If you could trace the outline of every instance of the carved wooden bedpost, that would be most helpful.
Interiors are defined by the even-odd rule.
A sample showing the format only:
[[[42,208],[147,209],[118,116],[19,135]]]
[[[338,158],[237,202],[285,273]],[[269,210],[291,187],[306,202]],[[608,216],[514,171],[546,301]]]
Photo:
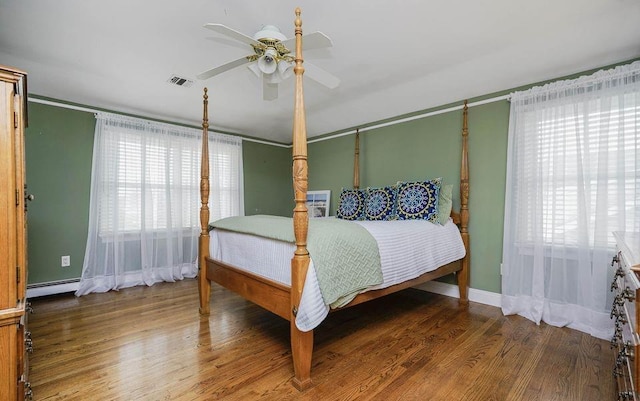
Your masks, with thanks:
[[[207,88],[204,88],[203,101],[202,143],[201,174],[200,188],[201,200],[200,216],[201,232],[199,238],[198,262],[199,270],[199,288],[200,314],[209,314],[210,310],[209,306],[210,298],[211,284],[206,276],[206,259],[209,255],[209,242],[210,240],[208,228],[210,214],[208,204],[210,187],[209,176],[208,127],[208,101]]]
[[[294,374],[293,385],[299,390],[303,390],[311,386],[310,374],[313,343],[313,331],[303,332],[297,328],[295,321],[310,260],[309,254],[307,249],[308,215],[306,204],[306,197],[308,185],[307,147],[306,126],[303,91],[303,77],[304,71],[302,53],[302,23],[300,17],[301,12],[300,8],[296,8],[295,30],[296,42],[295,65],[294,69],[295,77],[295,91],[293,133],[293,185],[295,201],[295,207],[293,213],[294,232],[296,241],[296,248],[291,265],[291,313],[290,320],[291,342],[294,365]]]
[[[354,164],[354,175],[353,188],[355,189],[359,189],[359,152],[359,129],[356,129],[355,141]]]
[[[470,258],[469,235],[468,229],[469,213],[468,207],[469,189],[468,143],[468,109],[467,102],[465,99],[463,113],[462,146],[461,170],[460,175],[460,198],[461,202],[460,215],[461,222],[460,227],[461,236],[466,250],[466,255],[462,261],[462,269],[458,272],[457,277],[460,295],[460,303],[464,304],[468,303],[469,264]]]

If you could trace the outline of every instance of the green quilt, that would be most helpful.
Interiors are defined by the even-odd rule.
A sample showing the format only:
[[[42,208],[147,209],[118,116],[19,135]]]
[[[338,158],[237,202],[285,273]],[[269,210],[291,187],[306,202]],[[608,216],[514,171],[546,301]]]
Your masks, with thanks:
[[[332,218],[310,219],[307,243],[307,248],[313,261],[321,293],[326,304],[334,308],[346,305],[362,290],[370,286],[382,283],[382,275],[379,252],[376,241],[365,228],[353,222]],[[218,220],[209,225],[217,229],[246,233],[288,242],[295,243],[292,218],[262,215],[232,217]]]

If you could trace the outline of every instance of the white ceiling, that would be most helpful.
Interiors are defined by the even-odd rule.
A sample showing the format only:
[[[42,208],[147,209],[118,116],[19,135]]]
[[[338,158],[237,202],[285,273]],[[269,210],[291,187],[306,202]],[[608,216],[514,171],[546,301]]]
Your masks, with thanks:
[[[164,0],[84,0],[0,0],[0,63],[28,71],[30,93],[93,107],[200,126],[202,87],[209,87],[211,128],[284,143],[291,143],[293,96],[293,78],[281,84],[277,101],[262,101],[261,82],[244,66],[202,82],[194,79],[198,73],[251,53],[248,47],[202,27],[207,22],[221,23],[251,36],[264,24],[277,25],[288,38],[294,36],[294,8],[301,7],[304,34],[321,30],[333,40],[333,48],[305,51],[304,58],[339,77],[342,85],[332,91],[308,79],[304,81],[308,136],[312,137],[416,111],[640,57],[640,0],[460,0],[456,1],[414,0],[301,1],[200,0],[186,1]],[[189,88],[171,85],[166,82],[173,73],[197,81]]]

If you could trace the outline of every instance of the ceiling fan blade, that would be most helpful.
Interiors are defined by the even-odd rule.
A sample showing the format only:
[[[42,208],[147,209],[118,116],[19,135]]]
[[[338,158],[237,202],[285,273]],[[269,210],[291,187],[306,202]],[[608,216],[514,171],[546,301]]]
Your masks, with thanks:
[[[244,34],[228,27],[224,25],[215,23],[206,23],[204,27],[211,30],[225,35],[246,44],[252,45],[261,44],[257,41],[251,37]]]
[[[196,77],[201,80],[207,79],[219,74],[248,63],[251,62],[245,57],[241,58],[222,65],[203,72],[197,75]]]
[[[304,50],[310,50],[329,47],[332,47],[332,40],[327,36],[321,32],[318,31],[308,34],[302,36]],[[295,37],[282,42],[283,45],[289,49],[295,49]]]
[[[268,83],[266,79],[263,78],[263,100],[271,101],[277,99],[278,95],[278,84]]]
[[[305,76],[331,89],[336,88],[340,83],[340,79],[323,69],[311,63],[305,61],[303,65],[305,69]]]

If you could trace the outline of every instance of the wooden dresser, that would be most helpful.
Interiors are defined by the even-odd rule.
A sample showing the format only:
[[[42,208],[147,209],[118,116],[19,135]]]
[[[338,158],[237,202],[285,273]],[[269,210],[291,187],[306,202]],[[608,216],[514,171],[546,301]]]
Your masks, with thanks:
[[[31,349],[31,339],[27,327],[27,315],[29,308],[26,297],[27,267],[26,238],[26,201],[33,198],[26,195],[24,159],[24,130],[27,119],[26,73],[9,67],[0,66],[0,400],[14,401],[32,398],[30,385],[28,381],[28,353]]]
[[[614,232],[618,251],[612,262],[612,266],[616,267],[615,275],[611,287],[615,295],[612,307],[611,316],[615,321],[615,329],[611,344],[616,356],[613,374],[617,381],[618,389],[617,400],[640,400],[640,376],[640,359],[638,353],[638,348],[640,341],[638,325],[640,321],[639,317],[640,309],[638,305],[640,293],[640,233],[622,232]]]

